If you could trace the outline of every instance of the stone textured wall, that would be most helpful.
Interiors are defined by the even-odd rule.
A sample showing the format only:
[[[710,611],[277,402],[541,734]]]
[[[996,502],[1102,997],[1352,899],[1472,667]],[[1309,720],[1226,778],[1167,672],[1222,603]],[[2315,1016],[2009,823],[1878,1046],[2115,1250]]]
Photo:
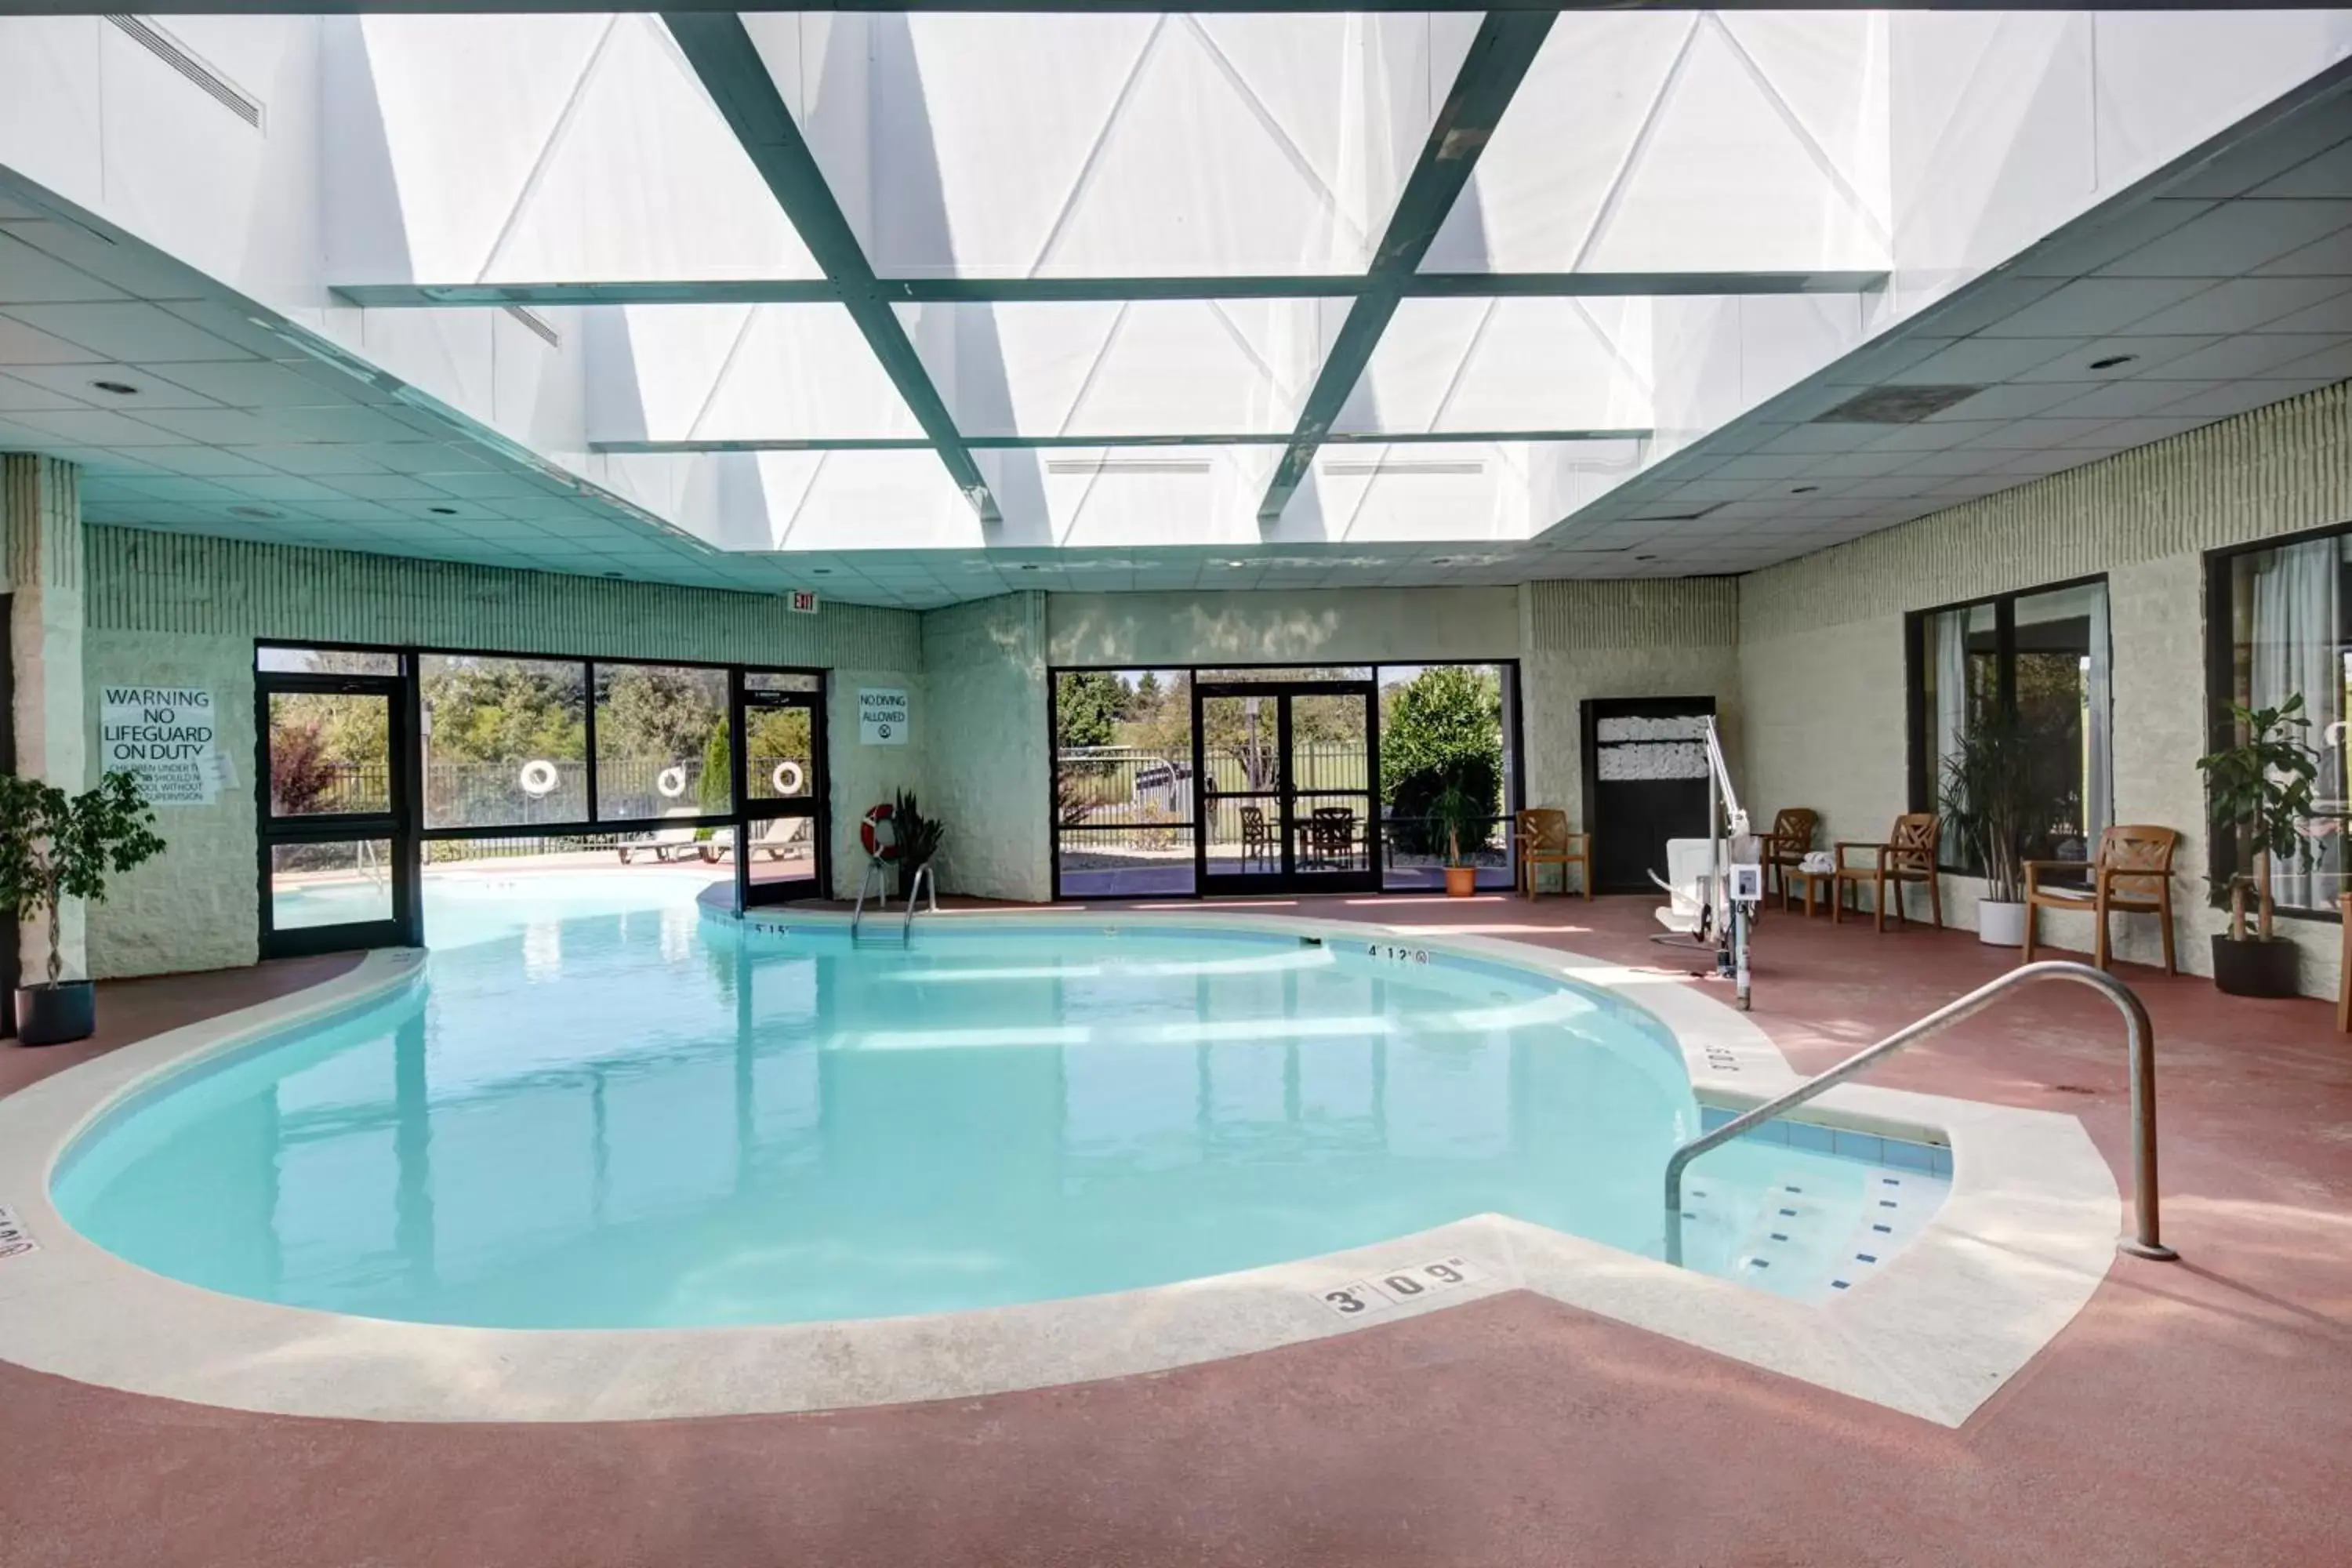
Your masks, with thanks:
[[[911,663],[906,668],[884,669],[835,669],[828,681],[826,715],[832,829],[831,874],[835,897],[855,898],[867,865],[859,833],[863,816],[873,805],[891,801],[901,789],[925,794],[929,728],[936,710],[927,700],[919,674]],[[861,738],[857,693],[866,687],[905,689],[910,705],[910,732],[908,745],[866,745]]]
[[[1826,836],[1877,839],[1906,804],[1903,613],[2104,572],[2109,590],[2116,821],[2169,826],[2184,833],[2173,889],[2182,967],[2210,973],[2206,936],[2223,923],[2207,900],[2203,786],[2193,764],[2205,743],[2203,552],[2352,520],[2352,386],[2337,384],[1937,514],[1742,579],[1739,591],[1740,675],[1747,710],[1747,752],[1760,809],[1803,804],[1824,811]],[[2338,931],[2333,923],[2287,919],[2281,928],[2303,947],[2305,990],[2334,994]],[[2117,918],[2116,949],[2126,958],[2153,961],[2160,949],[2153,921]],[[2087,950],[2092,939],[2088,916],[2042,916],[2044,935],[2056,945]],[[1973,929],[1978,879],[1948,878],[1947,912]]]
[[[923,667],[931,728],[926,742],[926,805],[949,825],[939,876],[943,890],[1031,902],[1050,898],[1050,775],[1045,650],[1046,595],[1026,591],[925,613],[922,621]]]
[[[1581,703],[1591,699],[1677,696],[1714,697],[1727,752],[1738,782],[1742,707],[1738,679],[1738,585],[1730,578],[1654,582],[1556,581],[1529,584],[1526,590],[1522,694],[1528,805],[1561,806],[1582,827]]]

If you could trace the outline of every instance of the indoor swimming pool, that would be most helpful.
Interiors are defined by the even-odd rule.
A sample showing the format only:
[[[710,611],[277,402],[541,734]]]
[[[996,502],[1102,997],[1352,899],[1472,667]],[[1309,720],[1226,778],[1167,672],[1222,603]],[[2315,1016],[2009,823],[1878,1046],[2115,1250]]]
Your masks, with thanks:
[[[1652,1014],[1604,988],[1398,941],[1095,923],[919,924],[913,942],[852,944],[840,929],[747,930],[697,905],[707,872],[441,875],[428,879],[426,984],[346,1016],[194,1063],[113,1107],[67,1151],[53,1184],[61,1215],[100,1246],[158,1273],[229,1294],[369,1317],[480,1326],[604,1328],[775,1323],[950,1311],[1162,1285],[1359,1247],[1496,1212],[1653,1258],[1663,1252],[1659,1177],[1668,1152],[1704,1125],[1675,1037]],[[1685,1248],[1691,1266],[1785,1295],[1822,1298],[1899,1246],[1932,1212],[1945,1183],[1926,1150],[1792,1129],[1790,1141],[1735,1142],[1695,1166]]]

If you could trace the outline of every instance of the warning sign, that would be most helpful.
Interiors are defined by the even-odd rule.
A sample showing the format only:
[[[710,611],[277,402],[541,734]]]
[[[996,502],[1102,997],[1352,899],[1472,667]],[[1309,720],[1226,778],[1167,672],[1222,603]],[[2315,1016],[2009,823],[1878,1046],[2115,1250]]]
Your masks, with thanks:
[[[861,743],[870,745],[906,745],[910,727],[910,706],[907,691],[902,689],[861,689],[858,694]]]
[[[105,687],[101,693],[100,752],[103,770],[130,772],[139,778],[147,801],[159,806],[214,804],[223,781],[223,760],[217,746],[216,713],[210,690],[159,687]]]

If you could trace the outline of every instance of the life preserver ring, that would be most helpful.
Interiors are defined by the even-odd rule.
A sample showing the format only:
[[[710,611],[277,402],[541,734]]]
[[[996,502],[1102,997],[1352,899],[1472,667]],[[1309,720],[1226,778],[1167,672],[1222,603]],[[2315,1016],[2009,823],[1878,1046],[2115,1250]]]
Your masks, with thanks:
[[[555,790],[562,781],[559,770],[548,760],[539,759],[526,762],[519,772],[518,784],[525,793],[534,797],[542,797]]]
[[[656,780],[656,788],[663,796],[668,798],[677,798],[684,794],[688,784],[687,773],[682,766],[672,765],[662,770]]]
[[[772,781],[778,795],[787,796],[802,794],[805,782],[803,771],[799,763],[788,760],[778,763],[772,773]]]
[[[892,822],[895,807],[887,802],[876,805],[864,815],[860,826],[860,839],[865,851],[873,858],[884,861],[894,861],[899,858],[899,848],[895,841],[886,846],[879,842],[876,829],[877,825]]]

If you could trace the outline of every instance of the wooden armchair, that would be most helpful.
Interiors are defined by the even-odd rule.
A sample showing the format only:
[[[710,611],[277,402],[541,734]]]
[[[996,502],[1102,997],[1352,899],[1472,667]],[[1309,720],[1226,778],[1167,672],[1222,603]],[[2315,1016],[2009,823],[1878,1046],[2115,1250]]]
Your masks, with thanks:
[[[1923,812],[1898,816],[1886,843],[1839,842],[1833,847],[1835,892],[1832,910],[1833,921],[1841,920],[1851,888],[1859,916],[1859,887],[1867,881],[1874,888],[1874,910],[1876,931],[1884,931],[1891,884],[1898,924],[1907,921],[1902,904],[1903,887],[1909,883],[1924,883],[1929,893],[1933,924],[1941,929],[1940,891],[1937,863],[1942,821],[1937,814]],[[1870,851],[1870,859],[1862,865],[1849,862],[1848,851]]]
[[[1593,898],[1591,858],[1591,834],[1570,831],[1566,812],[1553,808],[1530,808],[1517,812],[1516,826],[1519,886],[1531,902],[1538,897],[1540,866],[1559,866],[1562,896],[1568,895],[1568,868],[1572,865],[1580,869],[1584,898],[1589,901]]]
[[[2102,970],[2110,966],[2109,913],[2151,913],[2159,916],[2161,946],[2167,973],[2177,973],[2170,888],[2171,863],[2180,837],[2176,830],[2154,826],[2111,826],[2102,832],[2096,851],[2090,861],[2030,860],[2023,863],[2025,880],[2025,923],[2022,962],[2032,963],[2036,949],[2036,910],[2043,908],[2093,912],[2095,921],[2095,962]],[[2090,873],[2089,885],[2043,884],[2043,874],[2058,872]]]
[[[1776,815],[1771,831],[1759,840],[1766,878],[1777,884],[1784,909],[1790,908],[1793,875],[1805,855],[1811,851],[1819,823],[1819,814],[1811,808],[1784,808]],[[1769,885],[1766,889],[1768,897],[1772,890]]]

